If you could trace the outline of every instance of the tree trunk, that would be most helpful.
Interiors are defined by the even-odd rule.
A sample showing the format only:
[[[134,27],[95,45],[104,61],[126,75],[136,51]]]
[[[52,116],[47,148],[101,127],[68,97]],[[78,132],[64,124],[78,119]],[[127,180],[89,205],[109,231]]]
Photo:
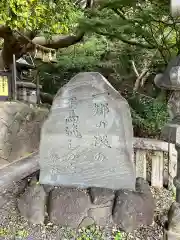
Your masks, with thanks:
[[[4,66],[5,68],[4,63],[2,54],[2,50],[0,50],[0,71],[4,70]]]

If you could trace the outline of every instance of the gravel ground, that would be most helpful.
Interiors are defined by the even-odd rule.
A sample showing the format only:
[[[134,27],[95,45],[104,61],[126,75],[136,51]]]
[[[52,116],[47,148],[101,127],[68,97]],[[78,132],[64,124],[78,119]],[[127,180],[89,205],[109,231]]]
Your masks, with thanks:
[[[141,240],[158,240],[162,239],[163,231],[162,225],[165,220],[165,217],[169,208],[173,201],[173,193],[165,189],[159,189],[151,188],[154,197],[156,202],[155,220],[152,226],[142,227],[136,231],[128,235],[120,234],[117,229],[110,230],[108,229],[101,230],[96,227],[92,227],[89,229],[82,229],[75,233],[72,229],[64,228],[53,225],[49,222],[46,226],[44,225],[40,225],[36,226],[28,224],[23,218],[18,215],[18,212],[15,206],[16,206],[15,200],[12,199],[5,205],[0,209],[0,240],[6,240],[4,239],[13,240],[70,240],[113,240],[111,239],[120,240],[126,239],[128,240],[132,239]]]

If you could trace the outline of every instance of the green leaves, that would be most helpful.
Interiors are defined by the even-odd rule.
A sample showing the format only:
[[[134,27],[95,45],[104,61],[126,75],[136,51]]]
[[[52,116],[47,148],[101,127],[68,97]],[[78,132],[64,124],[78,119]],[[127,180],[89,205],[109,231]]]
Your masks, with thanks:
[[[55,1],[49,0],[50,1],[38,0],[30,0],[26,1],[22,0],[0,0],[0,7],[1,11],[0,16],[0,24],[5,24],[15,29],[24,29],[29,30],[38,29],[43,32],[44,30],[50,34],[55,33],[66,33],[74,24],[77,20],[80,14],[79,10],[76,10],[74,6],[70,0],[59,0]]]
[[[135,95],[128,99],[128,103],[129,103],[132,109],[132,115],[133,123],[135,131],[137,130],[135,129],[140,129],[146,132],[146,137],[156,136],[161,133],[161,130],[163,126],[164,126],[168,119],[167,107],[165,102],[162,102],[155,99],[152,99],[148,97],[144,97],[136,95]],[[139,131],[139,135],[141,134]]]
[[[172,56],[177,54],[180,50],[180,39],[179,35],[180,29],[180,25],[171,17],[169,7],[169,1],[149,0],[139,0],[135,1],[119,0],[104,0],[101,4],[97,9],[90,14],[89,13],[90,17],[82,20],[81,23],[81,27],[85,30],[91,32],[95,32],[101,35],[108,37],[112,40],[116,39],[121,41],[127,44],[137,46],[144,48],[158,50],[161,57],[166,64]]]
[[[118,9],[116,8],[127,7],[134,7],[136,5],[137,1],[133,1],[133,0],[132,1],[122,0],[105,0],[104,2],[103,0],[101,7],[104,8],[114,8]]]
[[[123,238],[122,237],[122,233],[118,231],[115,236],[115,240],[122,240]]]

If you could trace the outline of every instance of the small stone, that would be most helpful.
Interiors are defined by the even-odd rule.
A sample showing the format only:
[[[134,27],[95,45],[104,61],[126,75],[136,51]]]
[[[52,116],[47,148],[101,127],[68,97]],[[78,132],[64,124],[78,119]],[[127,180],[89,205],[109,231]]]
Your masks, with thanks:
[[[82,221],[87,215],[87,212],[91,205],[89,196],[83,191],[78,189],[66,188],[56,188],[51,191],[49,197],[49,207],[48,212],[50,221],[55,224],[63,226],[67,226],[75,228],[77,228]]]
[[[81,228],[85,227],[85,228],[94,224],[94,222],[93,218],[87,217],[85,217],[82,221],[79,226],[79,228]]]
[[[15,195],[17,195],[21,194],[25,191],[25,187],[26,188],[28,183],[26,179],[23,179],[23,180],[17,183],[14,183],[12,191]]]
[[[113,190],[104,188],[99,188],[93,187],[91,188],[90,189],[90,194],[91,200],[93,204],[104,204],[108,202],[108,201],[112,201],[114,198],[115,197],[114,192]]]
[[[118,225],[120,229],[126,232],[131,232],[136,229],[142,225],[151,225],[153,221],[154,211],[155,206],[154,205],[154,201],[152,201],[152,197],[141,192],[128,191],[124,191],[122,190],[118,192],[116,200],[114,209],[113,210],[113,219],[114,223]]]
[[[28,186],[23,194],[21,195],[20,196],[18,200],[18,208],[20,212],[21,216],[25,217],[30,223],[35,224],[39,224],[44,222],[45,214],[46,194],[42,186],[34,184],[35,185]]]
[[[46,226],[52,226],[54,224],[50,222],[46,224],[48,225]]]
[[[93,206],[93,208],[91,208],[88,212],[88,216],[94,219],[95,223],[99,226],[105,227],[108,226],[112,225],[112,208],[113,202],[109,202],[109,206],[107,203],[105,206]]]

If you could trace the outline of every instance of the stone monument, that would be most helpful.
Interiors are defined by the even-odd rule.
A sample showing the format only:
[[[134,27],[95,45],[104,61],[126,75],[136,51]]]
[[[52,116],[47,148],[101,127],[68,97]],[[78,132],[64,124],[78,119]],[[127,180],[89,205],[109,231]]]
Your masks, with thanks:
[[[135,171],[133,155],[133,131],[130,110],[128,103],[111,85],[101,74],[94,72],[86,72],[78,74],[73,78],[63,87],[59,90],[54,100],[51,111],[48,118],[45,122],[41,132],[40,153],[40,183],[55,186],[76,187],[80,188],[99,187],[109,188],[114,190],[121,189],[135,190]]]

